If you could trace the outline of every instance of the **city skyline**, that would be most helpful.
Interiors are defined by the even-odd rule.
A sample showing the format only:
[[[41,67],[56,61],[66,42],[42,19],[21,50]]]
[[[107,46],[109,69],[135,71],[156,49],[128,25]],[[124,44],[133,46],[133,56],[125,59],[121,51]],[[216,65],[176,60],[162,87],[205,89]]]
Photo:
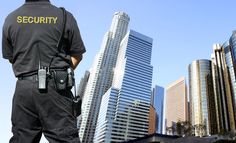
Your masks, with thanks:
[[[167,84],[181,76],[187,77],[187,68],[188,64],[197,59],[210,59],[211,48],[213,43],[217,43],[227,40],[231,33],[236,27],[235,23],[233,20],[235,16],[233,13],[236,2],[232,0],[220,1],[189,1],[185,0],[180,2],[164,1],[153,0],[136,2],[135,0],[114,2],[104,0],[92,3],[84,0],[79,1],[73,0],[69,1],[59,1],[53,0],[52,3],[58,6],[63,6],[74,14],[80,27],[82,36],[85,42],[87,50],[83,60],[76,71],[77,84],[80,78],[87,68],[91,66],[92,61],[100,46],[102,38],[110,23],[110,19],[115,11],[124,11],[128,13],[132,19],[132,29],[136,30],[149,36],[154,38],[153,49],[152,63],[154,67],[154,72],[153,85],[157,85],[166,86]],[[7,142],[10,135],[11,137],[10,129],[11,127],[10,122],[11,100],[14,90],[15,82],[16,80],[12,72],[10,64],[5,60],[0,60],[1,67],[5,70],[2,71],[1,81],[0,114],[4,117],[1,126],[4,130],[0,131],[4,136],[3,142]],[[8,13],[22,4],[24,0],[10,2],[4,1],[0,11],[0,24],[2,25],[4,19]],[[173,70],[175,72],[167,76],[166,73],[172,73]],[[223,10],[218,10],[223,8]]]

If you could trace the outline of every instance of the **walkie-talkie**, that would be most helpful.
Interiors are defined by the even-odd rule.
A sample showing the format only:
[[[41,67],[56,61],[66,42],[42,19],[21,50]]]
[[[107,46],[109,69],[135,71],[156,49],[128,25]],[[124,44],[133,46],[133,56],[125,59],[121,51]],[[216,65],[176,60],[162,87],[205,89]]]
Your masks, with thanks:
[[[38,76],[38,89],[40,90],[44,90],[48,87],[46,85],[47,75],[47,71],[46,67],[41,67],[41,62],[40,51],[38,52],[39,56],[39,61]]]
[[[41,90],[45,90],[46,89],[46,85],[47,71],[45,68],[39,68],[38,71],[38,89]]]

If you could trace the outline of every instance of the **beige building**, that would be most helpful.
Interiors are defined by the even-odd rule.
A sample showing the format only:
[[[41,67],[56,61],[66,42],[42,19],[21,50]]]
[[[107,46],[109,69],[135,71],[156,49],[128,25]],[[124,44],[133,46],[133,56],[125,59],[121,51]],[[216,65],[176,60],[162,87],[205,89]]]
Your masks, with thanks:
[[[150,104],[149,115],[149,125],[148,134],[152,134],[156,133],[156,125],[157,127],[156,123],[157,117],[156,119],[157,115],[155,108],[151,105]]]
[[[166,89],[166,93],[165,100],[166,98],[165,110],[166,128],[168,128],[170,127],[179,121],[185,121],[189,120],[186,118],[188,117],[187,113],[187,105],[188,107],[187,100],[187,90],[186,86],[185,79],[186,78],[182,77],[181,78],[170,84]],[[175,134],[174,131],[168,132],[168,130],[167,129],[167,134]]]

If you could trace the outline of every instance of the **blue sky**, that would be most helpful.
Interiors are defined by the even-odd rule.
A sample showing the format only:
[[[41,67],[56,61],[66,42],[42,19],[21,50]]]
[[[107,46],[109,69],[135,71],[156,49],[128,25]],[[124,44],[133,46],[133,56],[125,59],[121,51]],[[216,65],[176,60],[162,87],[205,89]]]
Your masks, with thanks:
[[[83,60],[76,70],[77,84],[85,71],[85,70],[89,69],[93,61],[94,57],[100,48],[101,42],[105,33],[110,28],[113,13],[117,11],[124,11],[131,17],[129,28],[153,38],[153,45],[152,64],[154,68],[153,73],[153,85],[157,84],[164,87],[177,79],[181,76],[187,77],[188,73],[188,64],[197,59],[209,59],[212,51],[212,47],[213,43],[222,43],[228,40],[233,30],[236,29],[236,16],[235,12],[236,0],[100,0],[96,1],[88,0],[52,0],[51,2],[57,6],[62,6],[72,13],[73,13],[79,25],[83,39],[87,49],[86,53]],[[10,120],[11,110],[11,103],[16,81],[11,66],[7,60],[1,59],[0,62],[1,71],[0,82],[0,113],[1,117],[0,126],[1,142],[7,142],[11,135],[11,124]],[[15,9],[25,2],[23,0],[13,0],[9,1],[2,1],[0,8],[0,26],[2,27],[4,20],[8,13]],[[2,34],[2,28],[0,31]],[[0,55],[2,58],[2,52]]]

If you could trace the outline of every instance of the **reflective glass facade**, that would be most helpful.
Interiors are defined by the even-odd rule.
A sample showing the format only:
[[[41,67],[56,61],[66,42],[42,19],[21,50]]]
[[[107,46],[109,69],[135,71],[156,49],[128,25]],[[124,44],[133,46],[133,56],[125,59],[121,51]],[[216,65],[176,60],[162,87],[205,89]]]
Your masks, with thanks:
[[[202,136],[206,135],[213,134],[217,132],[216,117],[215,103],[214,96],[213,85],[212,76],[211,61],[209,60],[197,60],[192,62],[189,66],[189,86],[190,108],[190,120],[192,124],[195,128],[195,135],[198,136]]]
[[[212,67],[214,90],[216,109],[217,120],[216,120],[218,128],[218,132],[227,132],[233,129],[234,125],[233,107],[232,104],[232,94],[231,89],[230,76],[228,71],[228,67],[226,65],[226,60],[228,64],[229,62],[229,53],[225,54],[225,51],[229,50],[229,43],[227,42],[222,46],[219,44],[215,44],[213,45],[212,64],[213,62]]]
[[[153,88],[152,97],[152,101],[153,99],[152,103],[156,111],[157,115],[156,126],[157,124],[156,129],[157,129],[156,132],[162,134],[163,132],[163,112],[164,108],[163,110],[164,98],[164,88],[160,86],[155,86],[155,88]]]
[[[236,31],[234,31],[230,38],[229,42],[229,46],[224,45],[225,48],[226,62],[229,72],[230,76],[231,84],[233,95],[233,100],[234,116],[236,122],[236,79],[235,75],[236,67]]]
[[[152,43],[152,39],[146,36],[136,32],[131,30],[125,37],[122,41],[115,70],[113,84],[111,88],[103,95],[94,140],[94,142],[99,143],[121,142],[126,140],[130,140],[147,135],[148,133],[149,113],[151,93],[152,75],[153,68],[150,64],[151,60]]]

